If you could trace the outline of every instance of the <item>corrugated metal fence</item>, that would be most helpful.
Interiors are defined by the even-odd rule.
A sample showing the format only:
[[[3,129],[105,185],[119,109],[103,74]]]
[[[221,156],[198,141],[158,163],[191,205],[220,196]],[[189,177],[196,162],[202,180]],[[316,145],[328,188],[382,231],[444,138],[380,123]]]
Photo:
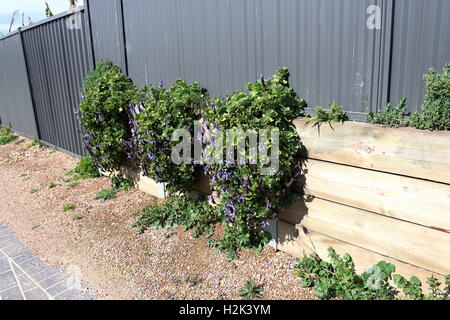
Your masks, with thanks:
[[[79,125],[74,113],[74,108],[80,101],[79,91],[82,86],[82,81],[93,66],[93,62],[89,31],[85,16],[85,9],[81,7],[45,20],[39,23],[21,29],[10,37],[0,40],[0,46],[1,50],[0,69],[2,73],[0,109],[0,115],[3,124],[10,124],[13,129],[28,136],[39,139],[43,144],[53,146],[75,155],[82,155],[84,151],[78,129]]]
[[[291,70],[292,84],[311,106],[320,105],[326,106],[333,101],[343,105],[354,119],[364,120],[364,110],[383,107],[388,101],[396,102],[403,94],[407,97],[410,110],[417,110],[423,99],[423,75],[430,67],[441,68],[450,57],[450,21],[447,17],[450,10],[450,0],[172,0],[86,0],[88,11],[80,8],[46,20],[0,39],[0,119],[3,124],[10,123],[15,130],[75,154],[84,154],[72,109],[79,102],[79,91],[83,78],[95,62],[105,57],[120,65],[138,86],[155,84],[162,79],[168,83],[179,77],[198,81],[214,95],[228,94],[261,75],[272,75],[278,66],[287,66]],[[373,5],[380,9],[381,29],[368,29],[367,21],[371,14],[367,9]]]

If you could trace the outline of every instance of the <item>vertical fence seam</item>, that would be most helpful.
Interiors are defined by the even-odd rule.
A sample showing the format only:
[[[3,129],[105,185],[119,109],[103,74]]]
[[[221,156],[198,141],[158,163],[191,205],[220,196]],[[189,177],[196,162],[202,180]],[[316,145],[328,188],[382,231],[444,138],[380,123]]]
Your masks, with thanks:
[[[29,70],[26,52],[24,47],[24,43],[23,38],[21,27],[19,27],[18,30],[19,39],[22,57],[25,66],[27,82],[27,91],[30,97],[32,108],[34,123],[36,130],[37,137],[36,138],[40,141],[41,137],[40,130],[38,123],[38,120],[36,114],[36,109],[35,102],[30,80]]]

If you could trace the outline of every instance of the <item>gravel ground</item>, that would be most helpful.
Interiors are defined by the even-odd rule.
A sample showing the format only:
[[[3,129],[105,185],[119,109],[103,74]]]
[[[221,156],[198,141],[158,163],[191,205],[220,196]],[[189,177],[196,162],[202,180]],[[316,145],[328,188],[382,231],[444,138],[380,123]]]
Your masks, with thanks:
[[[262,253],[244,252],[239,260],[228,263],[223,254],[216,254],[213,249],[205,248],[206,239],[192,239],[189,232],[158,230],[149,230],[139,237],[131,226],[136,219],[133,213],[155,200],[150,196],[136,190],[120,192],[118,198],[104,202],[93,199],[100,189],[110,187],[107,178],[82,180],[78,186],[70,188],[65,174],[78,163],[76,158],[47,147],[36,146],[30,147],[30,139],[20,137],[16,141],[0,147],[0,222],[9,225],[26,245],[46,263],[67,270],[76,267],[80,270],[83,284],[96,292],[97,299],[239,299],[238,292],[245,282],[251,279],[264,286],[264,299],[312,299],[311,291],[300,286],[298,279],[293,275],[292,268],[295,258],[266,246]],[[73,204],[74,210],[63,212],[63,206]],[[49,188],[49,184],[56,184],[55,188]],[[30,193],[34,189],[38,189],[37,193]]]

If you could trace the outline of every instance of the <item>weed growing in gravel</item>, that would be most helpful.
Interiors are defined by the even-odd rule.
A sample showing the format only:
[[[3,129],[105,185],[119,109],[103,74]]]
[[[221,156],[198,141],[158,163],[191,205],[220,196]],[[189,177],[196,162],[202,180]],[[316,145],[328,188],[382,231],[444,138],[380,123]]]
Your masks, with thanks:
[[[71,189],[75,188],[80,185],[80,183],[79,182],[75,182],[70,184],[69,183],[68,188]]]
[[[35,194],[40,190],[36,189],[32,189],[28,192],[30,192],[30,194]]]
[[[89,156],[84,156],[86,157],[81,158],[79,162],[75,168],[67,173],[67,175],[71,177],[70,178],[63,181],[68,182],[79,180],[99,177],[100,175],[99,171],[92,160]]]
[[[408,299],[417,300],[448,300],[450,297],[450,275],[446,276],[445,286],[444,290],[440,290],[441,283],[434,277],[429,278],[427,282],[430,287],[430,295],[423,294],[420,280],[414,276],[409,280],[397,274],[393,275],[395,271],[395,266],[382,260],[367,271],[361,274],[356,273],[355,266],[351,257],[346,253],[342,258],[336,253],[334,249],[330,248],[328,250],[330,262],[323,261],[317,254],[312,254],[299,259],[298,263],[294,266],[295,272],[301,279],[301,284],[305,287],[313,287],[315,291],[315,295],[321,299],[328,299],[337,298],[345,300],[391,300],[398,299],[399,291],[391,285],[390,280],[393,280],[396,286],[403,291],[403,293]]]
[[[214,227],[219,221],[214,211],[216,209],[209,205],[208,201],[204,197],[200,197],[194,200],[190,200],[183,196],[170,196],[164,204],[155,203],[142,209],[140,219],[132,226],[138,228],[138,233],[143,233],[149,227],[153,227],[157,229],[174,229],[183,224],[184,231],[194,229],[192,236],[197,238],[203,235],[207,238],[211,237],[214,232]]]
[[[27,145],[28,148],[30,148],[40,145],[40,143],[38,139],[36,138],[34,138],[32,142]]]
[[[239,296],[243,299],[257,299],[255,298],[261,299],[263,298],[262,291],[263,291],[263,287],[262,286],[258,286],[254,280],[249,280],[251,281],[247,281],[243,288],[240,289]]]
[[[69,204],[65,206],[64,205],[63,210],[65,212],[70,211],[75,209],[75,206],[73,204]]]
[[[77,214],[74,218],[74,220],[77,220],[78,221],[83,219],[85,217],[78,215]]]
[[[95,199],[97,200],[106,201],[112,199],[117,198],[117,190],[113,189],[109,190],[102,189],[96,194]]]
[[[41,227],[40,225],[34,225],[30,228],[33,230],[35,230]]]
[[[113,189],[124,191],[127,191],[133,188],[133,183],[124,176],[122,175],[112,175],[110,178],[111,184]]]
[[[52,183],[49,184],[48,188],[51,189],[55,188],[58,186],[56,184],[52,182]]]
[[[17,139],[19,137],[15,135],[14,135],[10,128],[8,127],[3,127],[0,127],[0,145],[4,145],[13,141]]]

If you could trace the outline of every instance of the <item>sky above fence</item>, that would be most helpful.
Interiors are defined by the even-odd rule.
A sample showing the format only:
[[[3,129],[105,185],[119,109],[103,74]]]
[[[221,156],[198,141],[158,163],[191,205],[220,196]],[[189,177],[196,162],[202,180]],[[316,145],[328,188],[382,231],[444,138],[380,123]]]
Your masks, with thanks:
[[[0,32],[4,34],[8,34],[12,14],[15,10],[19,10],[20,12],[19,16],[15,18],[15,22],[11,31],[15,30],[22,25],[22,12],[24,15],[25,25],[28,25],[28,18],[29,16],[34,23],[46,18],[45,11],[45,0],[2,0],[0,8]],[[47,0],[48,3],[51,10],[54,15],[66,11],[69,6],[69,0]],[[78,0],[77,5],[84,5],[84,0]]]

